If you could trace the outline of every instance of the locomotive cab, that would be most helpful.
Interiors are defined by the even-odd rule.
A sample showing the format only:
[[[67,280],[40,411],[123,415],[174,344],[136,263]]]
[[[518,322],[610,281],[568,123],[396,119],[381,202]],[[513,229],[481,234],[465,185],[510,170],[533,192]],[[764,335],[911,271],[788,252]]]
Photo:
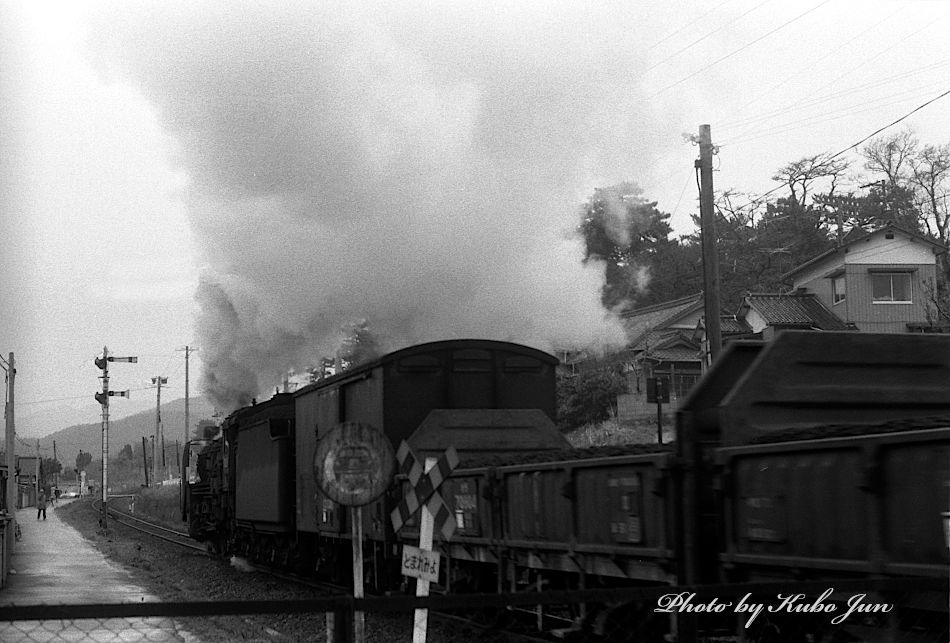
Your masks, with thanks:
[[[183,475],[180,484],[180,505],[182,521],[187,523],[192,503],[192,491],[194,486],[202,481],[198,468],[198,453],[208,445],[209,441],[205,439],[188,441],[183,450],[181,468]]]

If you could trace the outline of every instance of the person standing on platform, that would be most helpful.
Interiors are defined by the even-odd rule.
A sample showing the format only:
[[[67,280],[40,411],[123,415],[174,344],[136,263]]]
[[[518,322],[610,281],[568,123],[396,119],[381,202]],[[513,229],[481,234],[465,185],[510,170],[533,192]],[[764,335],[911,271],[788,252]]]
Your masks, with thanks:
[[[37,520],[39,520],[41,514],[44,521],[46,520],[46,509],[47,501],[46,496],[44,490],[40,490],[37,499]]]

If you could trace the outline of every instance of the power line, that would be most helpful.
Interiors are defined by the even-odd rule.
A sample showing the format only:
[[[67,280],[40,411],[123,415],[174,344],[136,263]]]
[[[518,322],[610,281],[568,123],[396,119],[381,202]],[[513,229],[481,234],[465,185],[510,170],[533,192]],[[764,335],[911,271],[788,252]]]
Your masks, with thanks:
[[[937,69],[950,64],[950,59],[943,60],[909,72],[904,72],[880,79],[875,80],[837,92],[810,98],[791,105],[760,114],[756,116],[724,123],[723,128],[729,128],[747,126],[763,121],[769,121],[775,117],[809,107],[815,107],[842,97],[858,93],[866,93],[867,89],[880,87],[891,82],[906,81],[909,77]],[[749,132],[743,132],[735,137],[750,135]]]
[[[679,85],[722,62],[727,59],[737,54],[804,17],[809,14],[829,3],[832,0],[824,0],[823,2],[791,19],[761,36],[711,63],[674,83],[663,88],[649,97],[651,99],[666,91]]]
[[[740,20],[765,4],[770,0],[764,0],[757,5],[739,16],[734,20],[726,23],[711,31],[701,37],[658,62],[645,69],[643,73],[648,72],[691,48],[697,44],[717,33],[731,24]]]
[[[23,406],[71,400],[80,399],[84,399],[88,397],[88,393],[87,395],[67,396],[69,397],[52,398],[23,402],[17,402],[17,406]],[[127,389],[130,391],[140,391],[149,390],[153,387],[146,387]]]
[[[950,94],[950,88],[942,93],[916,107],[899,118],[884,126],[876,130],[855,143],[844,148],[826,159],[826,161],[830,161],[855,148],[885,130],[903,121],[913,114],[940,99]],[[777,186],[742,206],[744,208],[761,202],[767,197],[786,186],[783,184]]]
[[[784,123],[771,129],[763,129],[748,132],[745,136],[731,140],[722,146],[741,144],[778,134],[782,134],[800,129],[838,120],[859,114],[880,110],[880,108],[906,103],[905,95],[910,94],[909,98],[918,99],[924,95],[924,91],[930,89],[933,85],[929,85],[925,88],[916,88],[896,93],[871,102],[852,106],[833,112],[828,112],[820,118],[810,117]],[[864,109],[852,109],[863,105]]]
[[[729,2],[731,0],[725,0],[708,11],[695,18],[678,29],[675,30],[649,47],[646,51],[651,51],[667,40],[708,16]]]
[[[687,175],[686,180],[683,187],[681,192],[678,198],[675,206],[670,214],[671,221],[673,217],[678,212],[679,206],[688,187],[692,178],[692,175]]]
[[[899,8],[887,16],[877,23],[860,32],[847,41],[828,51],[822,56],[816,59],[792,75],[786,76],[784,80],[776,84],[738,108],[739,112],[763,98],[814,67],[817,63],[821,62],[850,44],[865,34],[889,20],[903,9]],[[731,123],[727,121],[720,126],[727,127],[744,122],[741,120]]]
[[[856,147],[881,132],[901,122],[918,111],[944,97],[950,94],[950,88],[939,95],[918,106],[903,116],[884,126],[855,143],[845,148],[831,156],[828,160],[832,160],[838,156]]]

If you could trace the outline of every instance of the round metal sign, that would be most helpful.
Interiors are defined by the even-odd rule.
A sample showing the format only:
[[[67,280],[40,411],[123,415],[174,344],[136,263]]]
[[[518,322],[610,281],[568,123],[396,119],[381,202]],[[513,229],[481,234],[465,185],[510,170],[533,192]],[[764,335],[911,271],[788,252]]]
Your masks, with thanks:
[[[382,495],[392,482],[394,471],[394,454],[391,444],[384,434],[371,425],[354,422],[345,422],[336,426],[319,441],[315,451],[313,465],[315,478],[321,491],[332,500],[345,506],[360,506],[368,504]]]

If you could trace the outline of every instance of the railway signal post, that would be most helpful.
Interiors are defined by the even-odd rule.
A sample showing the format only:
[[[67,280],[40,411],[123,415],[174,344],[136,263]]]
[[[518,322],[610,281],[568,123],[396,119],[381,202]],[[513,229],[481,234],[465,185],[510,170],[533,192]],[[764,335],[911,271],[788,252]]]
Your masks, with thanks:
[[[116,357],[108,355],[108,349],[104,345],[102,358],[95,358],[94,364],[104,372],[101,377],[103,384],[102,392],[95,393],[95,398],[102,407],[102,503],[100,523],[103,528],[107,528],[108,478],[108,452],[109,448],[108,437],[109,415],[109,396],[115,396],[128,397],[130,391],[109,391],[108,362],[117,362],[137,363],[137,357]]]
[[[382,495],[392,482],[394,467],[393,449],[385,435],[371,425],[354,422],[345,422],[338,425],[321,438],[315,451],[313,465],[315,478],[322,492],[335,502],[350,507],[350,513],[353,559],[354,598],[363,598],[362,506],[372,502]],[[353,629],[353,642],[358,643],[365,641],[363,612],[355,612],[352,619]],[[346,628],[336,614],[331,628],[328,615],[328,641],[344,640],[343,632]]]
[[[400,471],[408,476],[411,486],[403,499],[390,515],[396,533],[420,508],[420,543],[418,548],[404,547],[402,559],[402,574],[417,578],[416,597],[428,597],[430,582],[438,580],[440,558],[438,554],[432,551],[434,531],[437,523],[444,538],[449,539],[456,529],[456,520],[439,493],[439,487],[460,462],[455,448],[450,446],[440,458],[426,458],[424,470],[407,443],[403,440],[396,454],[400,467]],[[413,643],[424,643],[427,635],[427,625],[428,609],[416,608],[414,616]]]

